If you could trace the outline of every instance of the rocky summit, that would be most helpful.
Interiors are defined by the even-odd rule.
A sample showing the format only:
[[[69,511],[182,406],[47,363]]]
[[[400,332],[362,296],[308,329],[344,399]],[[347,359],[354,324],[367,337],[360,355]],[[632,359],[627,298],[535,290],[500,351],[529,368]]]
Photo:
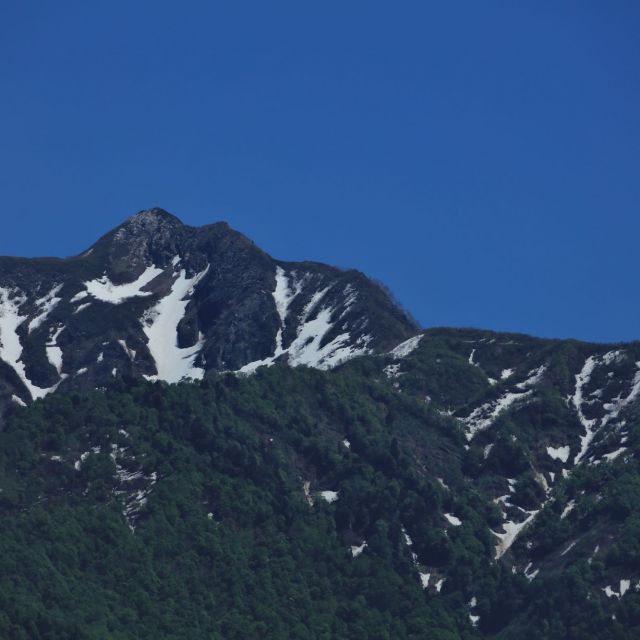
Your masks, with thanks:
[[[471,329],[419,328],[380,285],[358,272],[311,262],[292,263],[273,259],[223,222],[194,229],[158,208],[137,213],[76,258],[0,258],[0,637],[21,639],[359,639],[632,640],[640,635],[640,342],[605,345]]]

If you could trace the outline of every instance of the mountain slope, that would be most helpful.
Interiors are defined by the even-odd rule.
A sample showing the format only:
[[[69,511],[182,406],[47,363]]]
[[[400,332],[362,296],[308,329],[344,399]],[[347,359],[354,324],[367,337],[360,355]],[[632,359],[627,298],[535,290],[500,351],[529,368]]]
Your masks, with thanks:
[[[455,450],[462,436],[450,432],[439,416],[420,403],[353,376],[277,366],[245,379],[230,375],[196,384],[169,386],[130,379],[117,381],[110,390],[81,395],[55,394],[15,414],[0,435],[0,541],[0,571],[4,585],[0,634],[17,638],[77,637],[84,638],[397,638],[424,637],[424,629],[442,640],[458,637],[458,629],[472,633],[465,611],[456,611],[456,599],[439,593],[448,561],[442,557],[428,589],[447,606],[426,599],[412,549],[426,557],[443,545],[442,535],[429,542],[421,533],[443,528],[445,491],[436,481],[412,472],[401,443],[410,434],[433,452]],[[476,549],[474,564],[490,570],[490,535],[477,544],[466,534]]]
[[[640,634],[640,343],[602,345],[469,329],[418,329],[381,288],[361,274],[316,263],[288,263],[274,260],[223,223],[192,229],[160,209],[136,214],[75,259],[0,259],[0,398],[6,410],[0,430],[0,599],[0,636],[15,638],[492,638],[496,640],[632,639]]]
[[[184,379],[200,379],[211,371],[238,370],[251,373],[257,366],[285,358],[293,366],[301,364],[328,369],[353,356],[388,347],[418,331],[414,324],[389,298],[385,292],[357,271],[344,271],[317,263],[277,262],[223,222],[199,228],[183,225],[177,218],[159,209],[140,212],[100,239],[82,255],[68,259],[34,259],[0,258],[0,353],[2,380],[0,391],[3,401],[29,402],[55,390],[91,389],[118,375],[127,374],[174,382]]]
[[[636,423],[627,415],[630,436],[626,455],[571,469],[544,493],[533,469],[545,459],[535,459],[522,406],[482,432],[494,442],[485,460],[486,444],[467,440],[464,424],[424,399],[394,387],[383,372],[379,378],[373,373],[389,356],[365,356],[328,372],[274,365],[248,377],[226,374],[195,383],[169,386],[130,378],[117,379],[107,389],[86,394],[55,394],[13,414],[0,434],[0,572],[8,597],[2,602],[1,634],[17,638],[179,638],[184,637],[241,638],[633,638],[640,628],[638,523],[640,519]],[[501,526],[526,519],[525,511],[539,513],[498,558]],[[431,334],[411,356],[420,360],[428,354]],[[573,510],[565,513],[572,496],[580,496]],[[493,499],[504,492],[509,500]]]
[[[596,617],[602,617],[595,637],[635,637],[617,620],[637,624],[636,608],[640,591],[640,557],[637,543],[638,493],[638,460],[640,409],[640,344],[598,345],[567,341],[542,340],[521,335],[467,330],[434,329],[383,356],[347,363],[346,368],[367,368],[367,377],[387,378],[396,390],[422,400],[442,415],[453,418],[466,435],[461,473],[496,510],[486,522],[494,538],[494,558],[530,585],[528,598],[507,616],[502,601],[489,605],[478,597],[479,626],[484,632],[506,638],[589,637]],[[547,630],[548,636],[529,624],[542,616],[548,617]],[[566,625],[571,616],[589,621],[579,631]],[[568,588],[573,598],[563,595]]]

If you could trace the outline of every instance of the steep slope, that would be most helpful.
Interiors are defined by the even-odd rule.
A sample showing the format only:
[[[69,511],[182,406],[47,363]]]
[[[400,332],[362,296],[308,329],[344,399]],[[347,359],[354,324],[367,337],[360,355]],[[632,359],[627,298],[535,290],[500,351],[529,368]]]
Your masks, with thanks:
[[[398,638],[603,639],[635,638],[640,630],[639,548],[640,496],[637,405],[631,402],[624,412],[627,451],[615,457],[598,457],[598,437],[576,465],[562,447],[580,452],[581,432],[573,433],[570,402],[556,403],[540,376],[526,389],[534,392],[512,404],[489,425],[469,439],[468,424],[441,408],[440,402],[398,387],[415,375],[401,369],[439,367],[438,379],[454,373],[464,389],[478,385],[468,405],[461,404],[456,387],[441,403],[459,406],[463,418],[490,400],[485,375],[463,350],[467,340],[528,341],[528,357],[555,356],[557,368],[577,354],[588,359],[592,346],[531,340],[523,336],[444,331],[426,333],[412,352],[407,345],[389,355],[363,356],[328,372],[279,365],[259,369],[254,376],[210,375],[207,380],[170,386],[129,377],[116,379],[106,389],[83,394],[57,393],[14,413],[0,433],[0,575],[4,585],[0,634],[17,638],[85,637],[90,638]],[[530,380],[531,362],[521,361],[522,381]],[[396,378],[387,378],[389,360],[400,366]],[[517,367],[512,385],[522,384]]]
[[[445,640],[474,634],[465,609],[459,609],[457,595],[446,595],[444,585],[454,594],[465,585],[455,575],[463,553],[474,572],[500,573],[491,560],[491,541],[482,517],[472,510],[474,492],[461,481],[455,502],[431,475],[414,469],[406,452],[412,442],[438,459],[460,449],[462,434],[422,403],[355,376],[276,365],[247,378],[230,374],[193,384],[172,385],[120,379],[108,390],[79,395],[54,394],[14,414],[0,434],[0,590],[0,636],[16,638],[225,638],[422,638]],[[465,513],[465,530],[445,536],[446,512]],[[461,478],[455,455],[448,467]],[[427,575],[424,563],[437,564]]]
[[[345,271],[317,263],[277,262],[223,222],[199,228],[183,225],[177,218],[159,209],[139,212],[100,240],[80,256],[68,259],[36,259],[0,258],[0,402],[27,403],[58,389],[93,389],[112,377],[125,374],[174,382],[184,379],[200,379],[212,371],[253,371],[260,365],[283,359],[293,366],[302,364],[326,370],[353,356],[388,347],[416,332],[416,327],[379,287],[357,271]]]
[[[568,571],[575,570],[572,598],[563,597],[571,616],[589,606],[608,616],[610,623],[601,628],[597,637],[627,637],[612,623],[621,618],[633,621],[633,594],[640,592],[640,558],[637,537],[640,424],[640,344],[598,345],[567,341],[543,340],[516,334],[501,334],[471,330],[433,329],[403,344],[388,354],[354,361],[345,366],[387,382],[398,391],[421,400],[444,416],[451,416],[465,432],[462,473],[496,509],[487,524],[494,539],[494,558],[532,585],[529,604],[522,602],[521,620],[513,611],[513,620],[479,600],[477,614],[481,629],[509,638],[542,637],[529,624],[552,602],[568,584]],[[555,637],[569,637],[565,619],[558,606]]]

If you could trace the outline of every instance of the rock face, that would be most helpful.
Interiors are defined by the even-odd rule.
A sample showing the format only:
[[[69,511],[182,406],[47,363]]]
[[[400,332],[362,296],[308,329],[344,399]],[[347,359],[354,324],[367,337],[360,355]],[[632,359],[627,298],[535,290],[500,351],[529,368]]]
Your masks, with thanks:
[[[327,369],[357,355],[384,350],[417,333],[418,328],[380,287],[355,270],[346,271],[313,262],[292,263],[276,261],[224,222],[193,228],[159,208],[137,213],[104,236],[80,256],[66,259],[0,258],[0,403],[5,407],[34,400],[60,388],[84,390],[99,386],[114,376],[126,374],[171,382],[202,378],[212,371],[238,371],[248,373],[277,361]]]

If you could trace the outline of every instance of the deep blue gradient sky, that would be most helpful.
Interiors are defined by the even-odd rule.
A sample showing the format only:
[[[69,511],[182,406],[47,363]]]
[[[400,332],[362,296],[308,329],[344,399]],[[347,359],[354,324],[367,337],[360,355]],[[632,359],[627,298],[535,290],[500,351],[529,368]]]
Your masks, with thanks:
[[[0,255],[67,255],[79,253],[99,236],[139,209],[160,205],[193,226],[224,219],[278,259],[311,259],[358,268],[385,282],[423,325],[470,326],[603,341],[640,339],[639,255],[640,221],[640,4],[636,2],[475,1],[429,2],[226,2],[104,1],[27,2],[4,0],[0,5],[0,176],[1,212]]]

